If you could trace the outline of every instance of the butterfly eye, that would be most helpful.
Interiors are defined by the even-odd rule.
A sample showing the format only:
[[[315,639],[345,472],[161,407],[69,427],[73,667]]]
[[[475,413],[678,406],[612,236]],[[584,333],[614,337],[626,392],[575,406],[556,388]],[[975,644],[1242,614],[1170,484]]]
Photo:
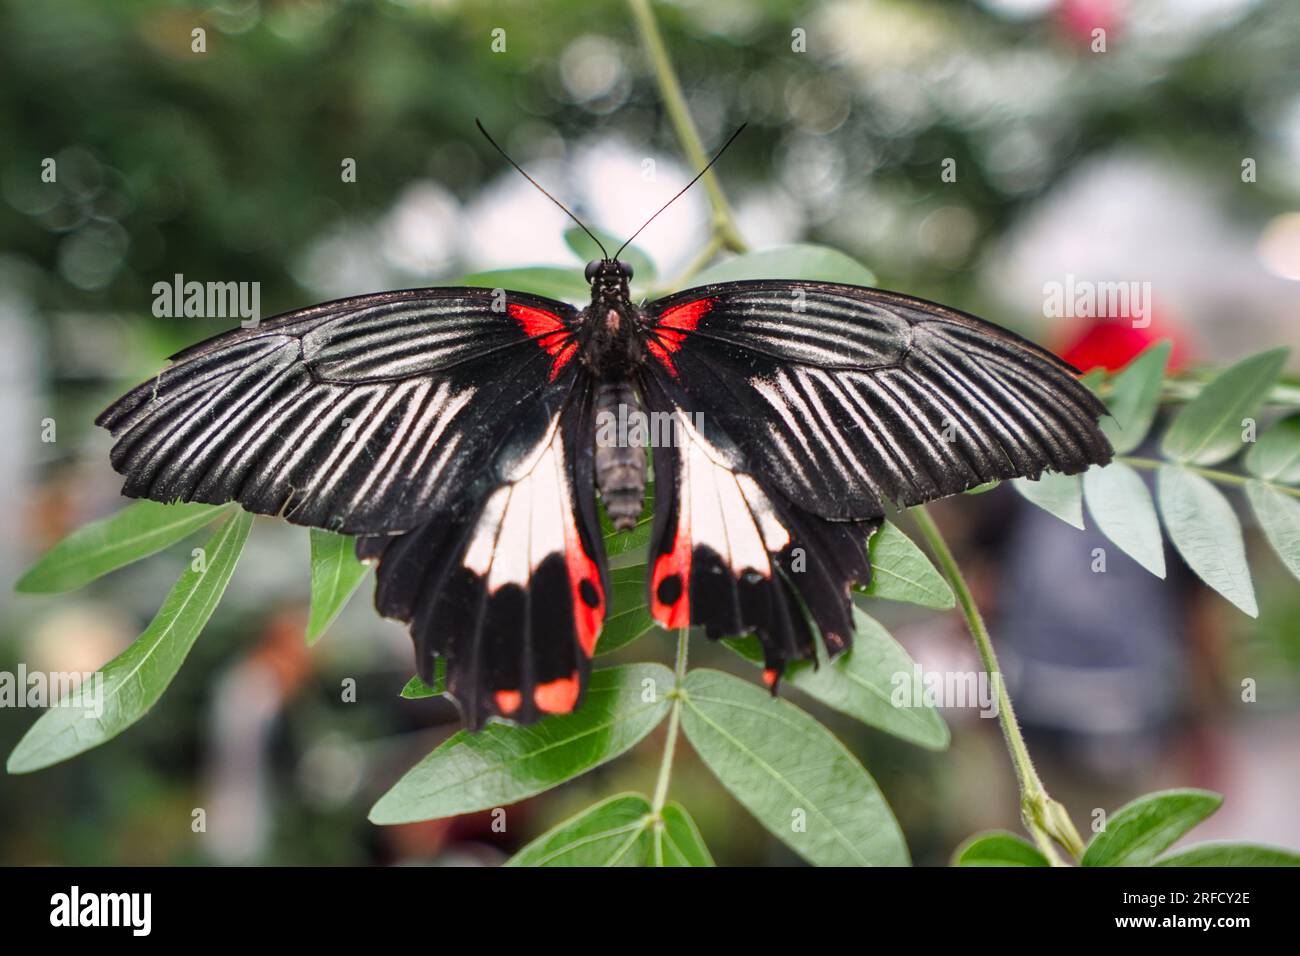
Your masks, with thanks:
[[[616,264],[619,270],[624,278],[630,280],[633,276],[633,267],[629,264],[621,261]]]
[[[588,283],[593,282],[599,273],[602,264],[601,260],[592,260],[587,265],[585,271],[585,278]]]

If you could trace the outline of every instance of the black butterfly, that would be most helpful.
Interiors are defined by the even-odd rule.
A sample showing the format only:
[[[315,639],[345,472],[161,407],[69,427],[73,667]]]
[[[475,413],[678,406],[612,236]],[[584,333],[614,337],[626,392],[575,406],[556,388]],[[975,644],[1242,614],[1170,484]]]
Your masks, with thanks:
[[[526,723],[579,706],[603,622],[612,610],[596,497],[617,529],[633,528],[642,513],[647,461],[643,446],[596,439],[604,422],[633,419],[660,433],[652,451],[656,490],[648,583],[650,612],[667,629],[701,624],[710,637],[755,633],[765,649],[765,680],[773,689],[787,661],[814,658],[813,624],[831,655],[849,647],[853,633],[850,587],[871,575],[866,545],[887,507],[932,501],[996,479],[1081,471],[1113,454],[1096,421],[1106,409],[1055,355],[998,326],[934,303],[872,288],[808,281],[738,281],[693,288],[638,306],[629,297],[632,269],[614,254],[587,265],[592,302],[584,309],[534,295],[479,288],[430,288],[371,294],[318,305],[212,338],[173,356],[173,364],[114,403],[96,420],[116,437],[111,464],[126,477],[123,494],[163,501],[223,502],[356,536],[359,557],[378,560],[377,610],[410,625],[420,676],[432,681],[435,658],[446,658],[447,687],[473,729],[495,714]]]

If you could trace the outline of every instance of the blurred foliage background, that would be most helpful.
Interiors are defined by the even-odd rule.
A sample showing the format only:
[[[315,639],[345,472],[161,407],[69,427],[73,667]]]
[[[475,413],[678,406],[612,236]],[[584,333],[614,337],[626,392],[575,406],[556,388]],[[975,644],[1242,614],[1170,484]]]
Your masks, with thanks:
[[[189,557],[187,544],[59,599],[17,598],[8,586],[31,559],[74,526],[114,510],[120,501],[94,415],[123,388],[155,372],[165,355],[230,323],[152,317],[156,281],[258,281],[264,316],[342,295],[447,281],[471,271],[543,263],[582,268],[563,243],[564,216],[504,165],[473,128],[478,116],[528,170],[594,226],[627,235],[688,177],[624,3],[240,0],[212,4],[7,0],[0,8],[0,420],[7,452],[0,466],[0,669],[92,670],[134,638]],[[655,7],[705,144],[750,124],[718,170],[752,246],[808,240],[838,247],[872,267],[883,285],[985,315],[1067,352],[1096,331],[1083,321],[1043,318],[1043,283],[1067,277],[1151,282],[1156,312],[1146,338],[1174,337],[1179,367],[1220,364],[1265,345],[1300,341],[1300,7],[1291,0],[984,0],[980,2],[698,0]],[[377,830],[364,813],[400,772],[458,726],[449,703],[397,699],[412,666],[408,638],[370,611],[368,584],[315,650],[301,641],[308,581],[306,533],[260,520],[227,597],[172,689],[148,719],[111,744],[36,776],[0,778],[0,863],[255,863],[494,862],[597,796],[649,785],[659,757],[654,745],[512,811],[506,834],[479,817]],[[1063,687],[1086,675],[1098,692],[1077,709],[1022,713],[1050,788],[1080,819],[1163,784],[1202,785],[1227,794],[1226,808],[1198,833],[1300,846],[1292,789],[1300,764],[1300,594],[1276,563],[1260,562],[1261,620],[1250,622],[1176,572],[1162,584],[1119,557],[1111,574],[1131,581],[1124,605],[1073,610],[1075,631],[1120,627],[1123,639],[1062,670]],[[920,863],[944,863],[959,839],[984,826],[1015,827],[1015,789],[994,722],[950,711],[955,738],[947,754],[927,754],[818,708],[881,783]],[[1017,591],[1016,568],[1071,539],[1064,527],[1036,533],[1016,496],[1000,491],[952,505],[946,514],[1011,664],[1055,634],[1051,622],[998,621]],[[674,793],[691,809],[719,863],[793,862],[683,751]],[[882,605],[876,611],[926,667],[975,668],[958,619]],[[670,279],[699,251],[710,225],[705,197],[692,192],[638,239]],[[1149,631],[1122,622],[1149,601],[1169,602],[1172,625]],[[9,751],[36,714],[0,709],[0,750]],[[1097,720],[1126,689],[1149,703],[1120,721]],[[653,634],[624,652],[628,659],[668,659],[667,641]],[[1118,367],[1138,346],[1113,342],[1089,357]],[[1243,675],[1267,688],[1256,705],[1239,703]],[[697,639],[699,662],[738,668]],[[357,680],[357,702],[340,699],[343,679]],[[190,827],[196,807],[208,810],[206,834]],[[57,161],[57,183],[41,181],[45,159]],[[57,422],[57,442],[40,440],[44,420]],[[192,51],[194,29],[206,31],[206,52]],[[339,175],[345,159],[356,160],[356,182]]]

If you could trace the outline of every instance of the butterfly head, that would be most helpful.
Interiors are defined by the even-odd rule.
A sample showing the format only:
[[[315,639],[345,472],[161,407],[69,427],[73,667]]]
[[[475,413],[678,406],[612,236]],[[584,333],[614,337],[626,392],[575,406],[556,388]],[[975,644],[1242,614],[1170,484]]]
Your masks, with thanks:
[[[625,299],[629,297],[629,282],[633,275],[632,265],[622,261],[609,259],[596,259],[586,264],[585,277],[592,289],[593,300]]]

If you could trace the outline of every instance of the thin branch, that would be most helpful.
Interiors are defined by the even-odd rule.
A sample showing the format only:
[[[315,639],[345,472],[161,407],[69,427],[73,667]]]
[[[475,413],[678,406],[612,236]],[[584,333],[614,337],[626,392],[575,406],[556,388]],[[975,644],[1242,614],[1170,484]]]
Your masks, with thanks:
[[[939,529],[923,505],[908,510],[953,589],[985,670],[996,689],[999,719],[1020,789],[1023,822],[1039,849],[1053,865],[1063,865],[1051,840],[1056,839],[1076,858],[1082,853],[1083,845],[1077,831],[1062,806],[1050,797],[1034,767],[1003,681],[997,657],[981,613],[959,567]]]
[[[677,634],[677,644],[675,668],[675,684],[673,692],[665,745],[652,802],[652,816],[658,819],[666,802],[678,734],[682,701],[679,686],[686,676],[688,653],[688,628],[680,628]]]
[[[1198,474],[1210,480],[1225,484],[1244,486],[1252,480],[1257,480],[1278,492],[1293,497],[1300,498],[1300,488],[1286,486],[1263,479],[1258,479],[1251,476],[1217,470],[1175,461],[1164,461],[1148,458],[1119,455],[1114,460],[1136,468],[1147,470],[1156,470],[1165,465],[1181,467]]]
[[[650,299],[661,297],[682,288],[704,268],[709,265],[724,247],[724,242],[720,235],[715,233],[703,249],[671,283],[651,292]]]
[[[695,169],[703,169],[710,159],[703,146],[669,55],[648,0],[628,0],[637,29],[654,70],[661,97],[680,146]],[[746,252],[748,247],[736,227],[731,209],[714,172],[709,170],[702,179],[714,216],[713,228],[726,248],[738,253]]]

